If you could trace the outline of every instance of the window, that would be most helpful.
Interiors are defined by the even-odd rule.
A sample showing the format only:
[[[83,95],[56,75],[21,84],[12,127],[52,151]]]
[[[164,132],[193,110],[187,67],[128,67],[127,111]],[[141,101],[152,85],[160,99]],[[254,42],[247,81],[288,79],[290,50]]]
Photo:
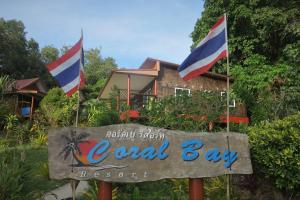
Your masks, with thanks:
[[[175,87],[175,96],[186,95],[190,95],[191,94],[191,90],[186,88],[181,88]]]
[[[222,101],[226,101],[226,93],[228,92],[222,91],[221,94],[221,99]],[[234,98],[233,100],[229,102],[229,107],[236,107],[236,103]]]

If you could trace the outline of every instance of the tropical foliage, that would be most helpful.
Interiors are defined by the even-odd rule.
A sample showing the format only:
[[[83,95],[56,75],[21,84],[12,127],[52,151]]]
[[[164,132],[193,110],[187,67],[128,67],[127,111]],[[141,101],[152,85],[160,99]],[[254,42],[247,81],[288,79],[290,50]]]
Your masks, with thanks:
[[[190,95],[171,96],[161,99],[157,101],[151,101],[142,111],[142,117],[147,119],[144,124],[158,127],[162,127],[168,129],[175,129],[191,131],[208,131],[208,123],[211,122],[218,121],[221,114],[224,113],[226,101],[221,97],[219,92],[196,92],[189,96]]]
[[[114,59],[110,57],[106,58],[102,58],[100,53],[100,49],[96,48],[93,48],[85,52],[85,74],[87,82],[87,85],[83,91],[85,95],[88,99],[93,99],[98,97],[100,91],[104,85],[106,81],[107,77],[109,77],[111,70],[117,69],[117,64],[116,64]]]
[[[13,20],[6,20],[0,17],[0,73],[1,75],[5,74],[9,76],[14,79],[19,79],[30,78],[40,76],[48,85],[48,80],[51,80],[50,76],[42,61],[38,43],[32,38],[28,39],[26,37],[25,26],[21,21]]]
[[[194,42],[192,48],[202,39],[209,29],[224,12],[226,7],[228,18],[228,27],[230,58],[230,62],[232,70],[232,74],[235,80],[233,86],[234,92],[245,102],[252,120],[254,123],[264,120],[271,120],[281,118],[290,114],[297,112],[299,108],[300,94],[299,81],[300,73],[299,69],[300,41],[300,20],[299,2],[294,0],[282,1],[269,1],[263,0],[249,1],[233,0],[229,1],[217,0],[205,0],[205,9],[201,17],[197,22],[191,35]],[[214,71],[221,72],[225,72],[225,61],[213,68]]]
[[[300,145],[300,111],[297,114],[289,116],[281,120],[277,120],[272,122],[264,122],[250,128],[248,132],[251,146],[251,151],[253,160],[255,163],[256,170],[274,181],[275,185],[279,188],[291,193],[299,191],[300,187]]]
[[[47,94],[43,99],[40,104],[40,109],[50,125],[54,127],[63,126],[69,126],[73,124],[74,124],[74,117],[76,112],[77,106],[77,99],[76,95],[71,96],[73,97],[68,98],[65,94],[62,89],[58,88],[54,88],[50,90],[49,90]]]
[[[109,107],[109,105],[105,102],[94,99],[90,99],[92,100],[85,101],[83,105],[85,108],[83,112],[87,115],[87,121],[88,125],[94,127],[108,125],[119,123],[120,121],[118,113],[113,109]]]

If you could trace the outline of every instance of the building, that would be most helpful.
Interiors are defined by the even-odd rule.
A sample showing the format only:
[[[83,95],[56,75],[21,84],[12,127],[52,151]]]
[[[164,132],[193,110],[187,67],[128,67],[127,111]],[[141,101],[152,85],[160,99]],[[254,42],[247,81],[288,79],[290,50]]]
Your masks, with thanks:
[[[171,95],[177,95],[184,92],[190,94],[194,91],[219,91],[220,95],[224,95],[226,90],[226,76],[210,72],[204,74],[198,77],[188,81],[182,80],[177,72],[178,64],[168,62],[151,58],[147,58],[141,66],[137,69],[121,69],[112,71],[104,87],[99,94],[99,99],[110,99],[112,94],[116,94],[117,103],[118,107],[122,101],[126,101],[128,107],[130,105],[130,117],[139,117],[138,110],[151,98],[160,98]],[[248,123],[248,120],[245,107],[241,104],[236,103],[233,99],[230,106],[235,108],[234,115],[230,115],[230,122],[241,123]],[[226,116],[220,116],[220,122],[226,122]]]
[[[31,79],[27,79],[17,80],[7,86],[4,93],[5,97],[9,102],[9,103],[14,110],[16,115],[32,119],[35,108],[36,108],[41,100],[45,95],[47,93],[47,89],[44,85],[39,78],[33,78]]]

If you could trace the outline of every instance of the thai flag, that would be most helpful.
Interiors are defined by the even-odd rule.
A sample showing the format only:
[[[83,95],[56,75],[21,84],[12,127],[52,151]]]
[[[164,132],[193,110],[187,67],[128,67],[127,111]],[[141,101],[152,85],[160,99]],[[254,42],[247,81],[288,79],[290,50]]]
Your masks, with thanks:
[[[83,70],[84,56],[82,43],[83,39],[82,36],[79,41],[70,49],[62,56],[57,60],[47,65],[48,70],[55,79],[66,94],[67,96],[71,96],[74,93],[82,86],[85,84],[85,80]]]
[[[226,19],[223,15],[211,29],[208,34],[197,46],[178,68],[179,73],[180,77],[185,80],[189,80],[202,74],[208,71],[216,62],[222,58],[227,57],[228,49],[227,41],[226,24]]]

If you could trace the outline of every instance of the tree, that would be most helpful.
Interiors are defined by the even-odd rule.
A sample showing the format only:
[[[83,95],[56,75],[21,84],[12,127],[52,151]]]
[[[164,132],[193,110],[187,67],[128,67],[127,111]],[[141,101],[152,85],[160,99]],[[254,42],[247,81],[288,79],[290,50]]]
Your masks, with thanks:
[[[266,0],[247,1],[237,0],[232,0],[227,3],[228,23],[228,31],[231,59],[233,63],[239,62],[240,63],[248,57],[254,54],[265,56],[268,62],[274,63],[281,57],[283,52],[287,45],[296,43],[300,39],[299,24],[300,11],[299,10],[299,2],[292,0],[285,1],[281,0],[276,1]],[[205,0],[205,9],[202,14],[202,16],[197,22],[191,36],[193,40],[193,47],[205,36],[210,28],[225,11],[223,0]]]
[[[0,69],[0,73],[9,75],[13,78],[18,79],[27,78],[31,78],[43,74],[45,71],[43,64],[41,60],[38,43],[33,39],[26,40],[25,26],[21,21],[11,20],[6,21],[2,18],[0,18],[0,63],[1,67]]]
[[[205,9],[201,18],[199,18],[191,35],[193,41],[192,49],[205,36],[210,28],[223,13],[226,7],[228,15],[228,28],[230,59],[232,71],[232,75],[235,80],[233,87],[235,93],[246,103],[252,122],[258,122],[262,120],[271,120],[280,118],[296,112],[299,108],[300,96],[298,91],[300,91],[299,81],[300,73],[299,69],[300,37],[300,5],[298,1],[292,0],[285,1],[281,0],[276,1],[266,0],[247,1],[237,0],[225,1],[225,7],[223,0],[205,0]],[[224,59],[212,69],[217,72],[226,72]]]
[[[26,58],[27,54],[25,33],[24,31],[25,27],[21,21],[11,20],[5,21],[2,17],[0,20],[0,44],[1,66],[1,73],[7,74],[12,76],[12,78],[17,78],[21,76],[25,72],[24,67],[24,63],[26,66]],[[23,64],[23,69],[22,67]]]
[[[85,95],[89,98],[96,98],[98,95],[105,82],[109,75],[111,71],[112,70],[117,69],[117,66],[114,59],[110,57],[106,58],[103,59],[100,54],[100,49],[96,48],[92,48],[85,53],[85,66],[84,68],[87,85],[84,91]]]
[[[63,55],[73,46],[69,45],[63,45],[61,49],[60,50],[60,55]]]
[[[41,50],[41,58],[44,64],[48,64],[58,59],[59,55],[59,50],[51,45],[48,45],[44,47]]]
[[[41,60],[43,63],[43,72],[40,76],[45,84],[50,88],[57,86],[58,86],[55,80],[54,79],[48,71],[46,67],[47,65],[56,60],[59,58],[59,50],[51,45],[47,45],[41,49]]]
[[[100,54],[100,49],[96,48],[93,48],[86,52],[85,56],[86,60],[85,67],[85,73],[88,84],[90,84],[94,85],[100,79],[106,79],[112,69],[116,69],[118,67],[117,66],[114,59],[110,57],[103,59]]]

